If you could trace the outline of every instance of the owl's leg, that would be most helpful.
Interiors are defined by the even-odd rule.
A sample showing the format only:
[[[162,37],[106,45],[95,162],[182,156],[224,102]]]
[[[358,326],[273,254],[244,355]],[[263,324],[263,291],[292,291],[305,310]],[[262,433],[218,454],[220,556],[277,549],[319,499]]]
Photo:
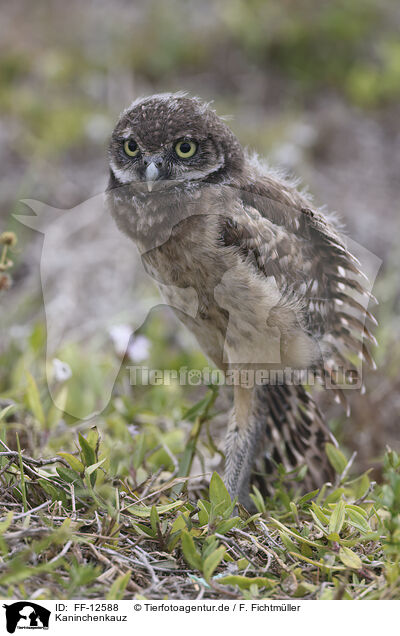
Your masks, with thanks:
[[[260,437],[260,427],[252,416],[253,396],[253,389],[241,387],[234,387],[234,405],[229,424],[226,440],[225,482],[232,499],[236,497],[246,508],[253,507],[249,496],[251,471],[257,451]]]

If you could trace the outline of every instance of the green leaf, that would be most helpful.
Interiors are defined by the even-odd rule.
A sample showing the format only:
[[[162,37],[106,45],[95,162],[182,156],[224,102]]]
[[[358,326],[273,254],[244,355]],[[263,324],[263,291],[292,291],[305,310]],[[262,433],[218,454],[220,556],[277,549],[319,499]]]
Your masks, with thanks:
[[[183,530],[181,534],[181,538],[182,550],[186,561],[191,567],[200,571],[202,570],[202,560],[200,555],[195,546],[193,538],[187,531]]]
[[[128,506],[126,510],[136,516],[143,518],[150,518],[151,514],[151,507],[142,506],[134,505],[135,504]],[[174,509],[182,506],[184,503],[181,499],[176,501],[168,504],[163,504],[156,507],[158,514],[162,514]]]
[[[301,543],[300,548],[301,554],[306,557],[312,558],[313,557],[313,553],[312,548],[308,545],[304,543]]]
[[[277,584],[277,581],[264,577],[254,577],[254,578],[238,575],[230,575],[218,578],[218,583],[224,585],[237,585],[241,590],[245,590],[250,589],[250,585],[254,585],[261,588],[273,589]]]
[[[348,548],[346,547],[341,547],[339,553],[339,557],[343,564],[347,567],[352,568],[358,570],[362,567],[362,562],[358,555]]]
[[[82,486],[84,485],[83,484],[82,480],[76,471],[63,467],[57,467],[56,469],[58,474],[62,480],[68,483],[77,485],[78,483]]]
[[[297,588],[294,593],[294,597],[300,599],[310,593],[311,593],[315,592],[318,588],[318,586],[313,584],[304,581],[300,582]]]
[[[224,520],[219,523],[216,528],[216,532],[219,534],[225,534],[234,527],[241,523],[240,517],[236,517],[238,516],[232,518]]]
[[[345,492],[345,488],[341,487],[336,489],[327,495],[324,502],[325,507],[329,504],[338,502],[342,497],[342,496]]]
[[[348,511],[350,510],[355,512],[359,514],[366,519],[368,518],[368,514],[364,509],[359,506],[352,504],[346,504],[346,511]]]
[[[350,482],[346,483],[346,487],[351,493],[354,500],[360,499],[365,496],[368,491],[370,487],[370,480],[366,472],[364,474]]]
[[[83,436],[81,433],[78,434],[80,447],[81,447],[84,460],[86,466],[90,466],[96,462],[96,458],[95,451]]]
[[[328,443],[325,446],[325,451],[328,457],[329,461],[334,469],[338,474],[342,474],[346,467],[348,462],[346,458],[340,450],[332,444]]]
[[[265,502],[263,497],[261,493],[257,487],[253,485],[253,493],[250,494],[250,497],[259,513],[264,513],[266,510]]]
[[[210,518],[209,523],[213,522],[219,517],[226,519],[230,517],[233,512],[235,506],[235,502],[231,502],[231,504],[227,506],[225,501],[221,501],[217,504],[211,503]]]
[[[296,521],[297,523],[298,517],[298,510],[296,505],[292,500],[289,505],[291,511],[293,516],[294,521]]]
[[[39,393],[36,382],[30,372],[26,370],[27,386],[26,393],[29,406],[33,414],[38,421],[43,427],[45,424],[45,418],[43,408],[41,402]]]
[[[319,489],[317,489],[307,493],[299,499],[298,504],[297,502],[298,507],[301,507],[311,499],[312,499],[319,493]]]
[[[217,472],[214,472],[211,478],[209,488],[209,495],[211,503],[218,507],[221,503],[219,510],[220,513],[225,511],[231,504],[231,498],[228,492],[222,479]]]
[[[207,557],[214,551],[216,550],[219,545],[219,541],[217,537],[213,534],[206,537],[202,546],[202,555],[203,563]]]
[[[311,507],[312,505],[312,510],[317,518],[323,526],[324,525],[328,525],[329,523],[329,518],[323,513],[322,509],[318,505],[313,502],[312,501]]]
[[[85,476],[89,478],[91,486],[94,487],[96,483],[97,477],[97,469],[106,461],[106,457],[104,459],[98,462],[92,464],[86,467],[84,471]]]
[[[0,522],[0,534],[1,534],[7,531],[7,530],[11,524],[13,519],[13,511],[9,511],[6,516],[4,520]]]
[[[327,529],[321,522],[316,515],[311,509],[310,512],[310,513],[317,527],[326,535],[327,533]]]
[[[214,392],[210,391],[207,395],[194,405],[182,415],[182,420],[195,421],[196,417],[204,414],[209,406],[210,402],[214,400]]]
[[[144,457],[146,453],[146,441],[144,433],[141,433],[135,436],[134,443],[134,449],[132,459],[133,468],[134,467],[136,471],[141,465],[143,461]]]
[[[130,570],[124,574],[123,574],[116,578],[111,587],[106,597],[106,600],[120,600],[123,598],[125,590],[130,580],[132,572]]]
[[[204,560],[203,567],[203,575],[208,582],[213,573],[218,566],[222,560],[227,549],[223,546],[220,546],[215,550]]]
[[[85,469],[85,474],[89,476],[95,471],[105,462],[107,458],[105,458],[100,461],[91,465],[86,468]]]
[[[48,481],[44,479],[38,479],[38,482],[46,493],[51,497],[52,501],[61,501],[64,506],[68,505],[67,504],[66,495],[64,491],[52,484]]]
[[[344,522],[345,516],[345,503],[341,500],[336,504],[334,509],[329,520],[329,534],[335,533],[340,534]]]
[[[371,528],[363,516],[358,512],[352,509],[347,509],[347,516],[349,521],[351,525],[358,529],[362,532],[367,534],[371,532]]]
[[[81,461],[76,457],[69,453],[65,452],[58,452],[57,455],[65,459],[71,467],[74,470],[80,473],[84,473],[84,467]]]
[[[0,578],[0,585],[7,586],[22,583],[32,577],[39,577],[44,573],[48,573],[55,569],[60,567],[60,563],[58,561],[48,562],[32,567],[26,565],[22,563],[22,557],[17,557],[5,572]]]
[[[236,564],[239,570],[243,570],[247,568],[249,565],[249,561],[245,558],[241,558],[236,561]],[[220,576],[219,578],[221,578]]]
[[[137,522],[132,525],[137,529],[138,529],[147,536],[149,536],[152,538],[156,538],[156,533],[152,528],[148,527],[143,524]]]
[[[290,551],[296,551],[298,550],[298,546],[293,542],[285,532],[281,531],[279,531],[279,532],[282,542],[286,548]]]
[[[304,480],[306,473],[307,475],[308,470],[308,466],[305,464],[299,468],[296,475],[295,480],[300,482]]]
[[[200,527],[205,525],[208,524],[209,520],[209,512],[210,506],[209,502],[207,502],[202,500],[198,500],[198,505],[199,511],[198,515]]]
[[[334,533],[329,533],[325,536],[327,536],[328,540],[336,542],[341,543],[342,541],[339,534],[336,532],[332,532]]]
[[[150,519],[151,526],[155,534],[157,535],[160,519],[155,505],[151,506]]]
[[[99,433],[96,426],[94,426],[88,431],[86,436],[86,440],[95,452],[96,451],[99,440]]]
[[[300,554],[297,552],[290,552],[291,555],[296,558],[320,568],[323,570],[334,571],[339,571],[344,570],[343,566],[335,566],[325,563],[321,560],[319,562],[304,555]]]
[[[293,531],[287,527],[275,518],[271,516],[269,520],[279,528],[277,529],[283,530],[287,534],[295,538],[300,542],[305,543],[313,547],[320,549],[324,547],[323,545],[314,541],[310,540],[298,533]]]
[[[187,522],[184,515],[183,514],[179,514],[177,518],[174,521],[171,527],[171,533],[172,533],[179,530],[186,529],[187,527]]]
[[[247,526],[253,524],[254,526],[254,522],[262,517],[262,513],[256,512],[258,513],[255,513],[249,517],[243,522],[243,519],[241,519],[242,523],[242,529],[243,529]]]

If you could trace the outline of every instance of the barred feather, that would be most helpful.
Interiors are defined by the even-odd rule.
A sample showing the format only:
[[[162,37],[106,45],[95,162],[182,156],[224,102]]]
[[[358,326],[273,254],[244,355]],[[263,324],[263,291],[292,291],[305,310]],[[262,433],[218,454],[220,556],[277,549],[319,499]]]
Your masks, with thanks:
[[[323,354],[314,372],[324,385],[330,387],[335,398],[349,415],[349,407],[345,391],[337,384],[336,369],[355,371],[353,362],[355,354],[374,369],[375,365],[366,340],[376,346],[376,339],[365,324],[367,320],[376,325],[375,318],[362,303],[377,300],[359,279],[366,279],[358,259],[348,251],[344,241],[332,223],[319,212],[311,209],[301,194],[268,176],[260,175],[259,181],[242,183],[243,213],[230,215],[229,225],[225,226],[225,244],[238,246],[242,255],[264,276],[273,276],[283,296],[290,289],[297,299],[307,332],[319,341]],[[257,387],[254,411],[255,416],[264,420],[268,441],[265,445],[268,454],[265,458],[265,486],[268,491],[274,462],[282,463],[289,471],[299,464],[307,464],[308,470],[305,486],[311,488],[320,485],[324,480],[332,478],[332,472],[324,451],[325,442],[333,440],[315,403],[303,387],[285,385]]]
[[[253,480],[259,487],[264,494],[271,494],[273,482],[276,477],[276,464],[282,464],[288,473],[300,465],[306,464],[307,472],[303,482],[304,489],[309,490],[320,487],[322,483],[333,480],[334,472],[325,455],[325,443],[337,443],[325,424],[318,408],[312,398],[303,386],[269,386],[256,387],[255,399],[254,416],[258,421],[264,421],[266,455],[257,463]]]

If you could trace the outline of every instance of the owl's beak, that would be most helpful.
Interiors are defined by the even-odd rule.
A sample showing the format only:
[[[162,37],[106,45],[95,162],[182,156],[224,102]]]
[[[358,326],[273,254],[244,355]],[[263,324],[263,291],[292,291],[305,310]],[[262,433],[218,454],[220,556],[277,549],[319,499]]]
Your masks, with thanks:
[[[148,166],[145,171],[145,177],[147,184],[147,188],[149,192],[151,192],[153,188],[155,180],[158,178],[159,174],[159,170],[156,166],[154,162],[151,162]]]

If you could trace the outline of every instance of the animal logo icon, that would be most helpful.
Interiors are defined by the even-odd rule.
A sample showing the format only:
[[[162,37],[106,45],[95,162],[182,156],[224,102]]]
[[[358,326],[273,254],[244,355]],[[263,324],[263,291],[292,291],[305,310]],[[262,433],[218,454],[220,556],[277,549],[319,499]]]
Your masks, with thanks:
[[[17,628],[21,629],[48,629],[49,621],[51,612],[47,609],[38,604],[28,601],[19,601],[8,605],[4,604],[3,606],[6,612],[6,628],[8,633],[13,634]]]

